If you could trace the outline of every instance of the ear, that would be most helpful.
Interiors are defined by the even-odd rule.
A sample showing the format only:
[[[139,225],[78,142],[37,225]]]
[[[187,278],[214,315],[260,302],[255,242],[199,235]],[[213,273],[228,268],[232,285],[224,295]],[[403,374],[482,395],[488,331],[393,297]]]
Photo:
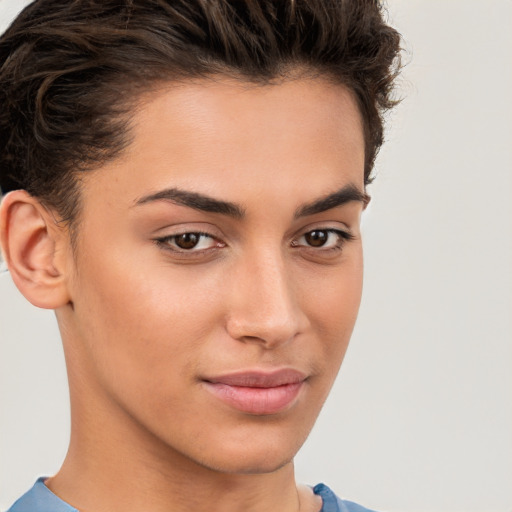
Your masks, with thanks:
[[[69,244],[67,228],[58,225],[53,215],[35,198],[22,189],[8,193],[3,199],[0,208],[0,241],[2,252],[14,282],[23,295],[35,306],[48,309],[55,309],[70,302],[67,286],[66,259],[69,254]]]

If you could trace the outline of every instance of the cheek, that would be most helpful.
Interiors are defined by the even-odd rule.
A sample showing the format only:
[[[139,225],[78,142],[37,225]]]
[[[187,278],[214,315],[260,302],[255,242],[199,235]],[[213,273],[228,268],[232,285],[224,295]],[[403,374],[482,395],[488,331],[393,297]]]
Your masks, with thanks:
[[[363,275],[362,252],[358,247],[353,257],[346,261],[344,266],[340,267],[339,272],[333,272],[328,279],[324,279],[321,288],[316,294],[310,294],[308,299],[313,328],[320,341],[318,345],[322,353],[322,358],[325,363],[327,372],[332,375],[337,373],[346,351],[356,321],[361,299]]]
[[[318,276],[316,280],[314,274],[310,276],[309,282],[317,282],[316,288],[317,294],[310,293],[310,299],[315,300],[320,315],[325,319],[327,323],[333,322],[334,325],[337,320],[342,323],[357,315],[358,310],[361,298],[363,275],[362,248],[358,245],[352,247],[350,252],[340,265],[333,269],[326,268],[323,272],[316,270]]]
[[[200,352],[200,346],[219,322],[219,302],[215,294],[217,277],[213,274],[203,279],[191,279],[192,268],[175,269],[164,263],[148,265],[111,251],[100,256],[90,256],[81,267],[78,281],[75,286],[78,299],[74,304],[76,324],[79,331],[79,336],[91,363],[90,367],[103,386],[113,389],[117,392],[136,397],[145,389],[156,398],[155,390],[166,382],[175,386],[194,364],[191,356]],[[125,393],[128,388],[132,393]]]

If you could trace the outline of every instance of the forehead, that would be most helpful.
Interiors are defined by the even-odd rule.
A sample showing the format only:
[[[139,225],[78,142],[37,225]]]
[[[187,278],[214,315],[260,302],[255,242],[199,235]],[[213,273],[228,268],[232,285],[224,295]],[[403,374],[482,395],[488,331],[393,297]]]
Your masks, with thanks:
[[[121,157],[87,176],[84,181],[86,197],[89,183],[95,194],[105,195],[132,203],[142,196],[170,187],[182,187],[236,201],[240,194],[250,193],[279,199],[284,189],[299,201],[308,202],[308,194],[323,194],[348,182],[363,189],[364,145],[362,122],[356,102],[348,89],[321,79],[295,79],[271,85],[255,85],[224,79],[209,79],[183,84],[168,84],[144,96],[135,110],[131,120],[131,142]]]

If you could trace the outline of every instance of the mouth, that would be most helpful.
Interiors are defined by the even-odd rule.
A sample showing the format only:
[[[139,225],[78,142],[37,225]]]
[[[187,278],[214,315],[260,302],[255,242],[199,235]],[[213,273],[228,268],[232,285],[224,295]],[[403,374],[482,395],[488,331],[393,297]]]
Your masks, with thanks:
[[[247,371],[228,374],[204,379],[203,382],[207,390],[224,403],[242,412],[255,415],[271,415],[287,410],[296,402],[300,392],[307,378],[303,373],[292,369],[283,369],[271,372],[263,371]]]

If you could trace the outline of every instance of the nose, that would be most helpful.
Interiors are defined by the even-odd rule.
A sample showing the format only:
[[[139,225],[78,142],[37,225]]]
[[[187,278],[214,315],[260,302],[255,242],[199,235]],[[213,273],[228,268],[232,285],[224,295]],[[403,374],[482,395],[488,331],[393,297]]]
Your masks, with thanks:
[[[291,341],[299,334],[307,329],[308,321],[307,315],[300,306],[297,285],[293,277],[292,269],[288,268],[281,255],[267,254],[260,257],[255,257],[239,262],[230,279],[230,301],[227,319],[227,330],[232,338],[246,342],[257,342],[270,349]]]

